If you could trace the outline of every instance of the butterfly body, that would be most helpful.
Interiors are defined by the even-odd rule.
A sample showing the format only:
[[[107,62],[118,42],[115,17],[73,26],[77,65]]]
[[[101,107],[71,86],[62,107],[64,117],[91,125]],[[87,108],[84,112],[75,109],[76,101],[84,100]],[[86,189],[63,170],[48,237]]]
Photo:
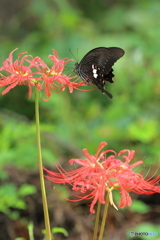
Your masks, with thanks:
[[[116,61],[124,55],[124,50],[120,48],[114,47],[104,48],[106,47],[100,47],[92,50],[87,53],[82,59],[79,64],[77,62],[75,65],[75,70],[76,74],[80,76],[87,84],[91,83],[95,84],[98,89],[99,89],[105,94],[112,98],[111,94],[105,90],[105,82],[107,81],[111,83],[113,83],[112,79],[114,76],[112,67]]]

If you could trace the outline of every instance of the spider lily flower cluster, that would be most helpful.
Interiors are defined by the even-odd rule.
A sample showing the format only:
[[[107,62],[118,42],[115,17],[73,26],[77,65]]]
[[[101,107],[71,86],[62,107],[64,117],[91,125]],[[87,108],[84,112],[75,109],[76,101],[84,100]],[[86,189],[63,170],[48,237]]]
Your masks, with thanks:
[[[3,66],[0,69],[0,87],[8,86],[2,91],[3,96],[13,88],[18,85],[28,85],[29,89],[28,94],[29,99],[32,94],[32,86],[35,86],[39,91],[44,89],[47,97],[51,97],[51,90],[56,92],[63,91],[67,86],[71,94],[74,88],[76,89],[80,86],[87,86],[83,81],[78,83],[75,81],[70,81],[76,77],[71,77],[63,74],[64,67],[69,61],[73,61],[73,59],[66,59],[66,58],[59,60],[58,55],[56,50],[52,50],[54,55],[49,55],[49,59],[53,62],[53,65],[50,69],[40,57],[36,57],[34,58],[30,55],[25,52],[19,54],[17,60],[13,61],[13,54],[16,49],[10,53],[8,58],[3,62]]]
[[[143,161],[138,161],[130,165],[129,164],[134,157],[135,151],[123,150],[116,154],[116,152],[112,150],[101,151],[103,147],[107,145],[107,142],[102,142],[99,146],[95,155],[90,155],[87,149],[83,149],[83,152],[86,158],[84,159],[72,159],[68,162],[71,164],[76,163],[82,166],[75,170],[67,172],[59,165],[57,165],[59,172],[53,172],[48,170],[44,168],[46,172],[46,178],[55,183],[65,184],[69,184],[71,186],[73,195],[77,197],[79,201],[85,199],[91,199],[90,212],[95,213],[94,207],[98,200],[101,204],[105,204],[105,194],[108,193],[109,197],[110,204],[117,208],[113,201],[112,192],[114,189],[119,191],[121,198],[119,203],[119,207],[130,206],[132,202],[129,192],[133,192],[139,194],[153,194],[157,192],[160,193],[160,186],[154,186],[160,181],[160,175],[154,178],[154,176],[147,176],[143,177],[143,175],[134,171],[133,168],[142,164],[143,164]],[[111,154],[107,158],[106,156],[107,152]],[[118,159],[122,157],[122,160]]]

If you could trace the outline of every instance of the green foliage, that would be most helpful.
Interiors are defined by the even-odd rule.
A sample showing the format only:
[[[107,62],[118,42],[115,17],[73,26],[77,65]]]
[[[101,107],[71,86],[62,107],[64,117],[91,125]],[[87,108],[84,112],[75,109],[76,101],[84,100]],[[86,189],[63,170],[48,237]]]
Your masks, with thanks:
[[[133,200],[133,202],[131,206],[129,207],[131,211],[136,212],[143,214],[149,212],[150,209],[149,206],[142,202],[138,200]]]
[[[27,239],[23,238],[19,237],[21,238],[17,238],[14,240],[25,240]]]
[[[36,159],[37,159],[36,138],[35,133],[36,129],[35,128],[35,124],[27,119],[24,118],[19,115],[15,115],[11,112],[8,113],[14,116],[9,117],[6,113],[1,114],[1,118],[0,129],[1,133],[0,138],[0,178],[3,179],[7,177],[3,169],[3,167],[10,164],[14,165],[20,168],[27,168],[31,169],[37,168],[37,164]],[[43,143],[44,152],[43,150],[43,156],[47,164],[48,162],[52,163],[56,156],[51,148],[51,151],[47,143],[47,148],[45,147],[46,143]],[[50,132],[54,130],[54,126],[47,124],[42,124],[41,127],[42,132]]]
[[[55,233],[61,233],[66,237],[68,237],[68,232],[63,228],[57,227],[55,227],[51,229],[52,234],[54,235]],[[45,235],[46,234],[46,230],[42,230],[42,233]],[[53,239],[54,239],[54,237],[53,235]]]
[[[28,224],[28,228],[29,238],[30,240],[34,240],[34,233],[33,232],[34,226],[33,222],[31,222]]]
[[[15,219],[19,218],[19,214],[17,210],[19,209],[21,209],[23,210],[27,208],[24,198],[24,197],[28,195],[33,194],[37,191],[36,190],[35,186],[27,184],[22,185],[18,190],[15,185],[16,184],[11,183],[7,183],[2,185],[4,186],[0,188],[0,200],[1,198],[0,205],[0,211],[6,214],[9,218],[14,219]],[[11,208],[17,209],[14,211],[12,211]]]
[[[64,233],[62,234],[66,237],[68,237],[68,233],[64,228],[56,227],[54,228],[52,228],[52,232],[53,234],[58,233]]]

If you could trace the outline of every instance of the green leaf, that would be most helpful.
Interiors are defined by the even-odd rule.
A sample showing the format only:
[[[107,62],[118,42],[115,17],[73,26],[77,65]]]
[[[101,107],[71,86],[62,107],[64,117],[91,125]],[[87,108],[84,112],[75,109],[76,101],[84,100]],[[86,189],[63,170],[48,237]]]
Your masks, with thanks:
[[[27,240],[24,238],[19,237],[14,240]]]
[[[68,232],[63,228],[58,227],[54,227],[53,229],[52,227],[52,231],[53,235],[55,233],[63,233],[65,237],[68,237]]]
[[[36,193],[37,190],[35,186],[28,184],[23,184],[18,190],[18,195],[21,196],[25,196]]]
[[[63,235],[67,237],[68,236],[68,232],[63,228],[57,227],[53,227],[55,228],[51,228],[53,229],[51,230],[53,234],[58,233],[60,233],[65,234]],[[46,230],[44,229],[43,228],[42,232],[45,236],[46,233]]]
[[[139,214],[143,214],[149,212],[150,208],[149,206],[141,201],[137,200],[133,200],[132,203],[132,204],[129,208],[131,211],[141,213]]]

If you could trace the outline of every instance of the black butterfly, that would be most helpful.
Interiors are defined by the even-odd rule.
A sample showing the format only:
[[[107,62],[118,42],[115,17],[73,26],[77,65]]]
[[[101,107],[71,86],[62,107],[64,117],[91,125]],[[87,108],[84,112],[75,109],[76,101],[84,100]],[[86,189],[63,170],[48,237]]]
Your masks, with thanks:
[[[124,50],[120,48],[116,47],[111,47],[107,48],[103,47],[99,47],[94,49],[90,51],[84,56],[79,64],[77,63],[74,65],[76,66],[74,70],[78,76],[79,75],[88,85],[91,82],[96,85],[96,87],[102,91],[105,94],[112,98],[111,94],[105,90],[105,81],[107,81],[111,83],[113,83],[112,79],[114,76],[112,67],[116,61],[124,55]]]

